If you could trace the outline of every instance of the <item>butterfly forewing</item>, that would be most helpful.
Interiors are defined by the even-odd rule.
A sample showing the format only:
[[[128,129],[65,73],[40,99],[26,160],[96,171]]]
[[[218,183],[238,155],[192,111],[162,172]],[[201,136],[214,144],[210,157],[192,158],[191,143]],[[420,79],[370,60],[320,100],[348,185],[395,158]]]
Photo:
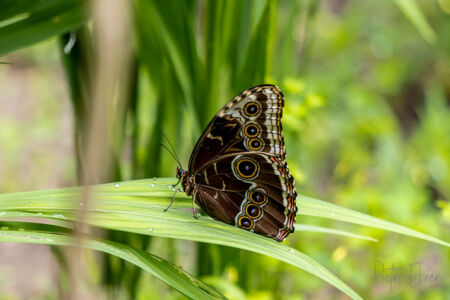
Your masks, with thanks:
[[[219,111],[209,124],[197,143],[191,156],[189,166],[189,170],[197,170],[209,161],[224,154],[235,153],[243,151],[258,151],[272,154],[284,160],[285,156],[284,142],[281,123],[282,111],[284,104],[284,97],[278,87],[271,85],[262,85],[254,87],[243,92],[233,99]]]
[[[197,143],[190,159],[188,172],[189,176],[188,184],[194,186],[194,200],[213,218],[281,241],[290,233],[294,231],[294,225],[297,208],[295,202],[297,196],[294,186],[294,181],[285,161],[285,148],[281,122],[284,98],[280,90],[275,85],[261,85],[246,90],[227,103],[211,121]],[[186,191],[187,184],[183,187]]]

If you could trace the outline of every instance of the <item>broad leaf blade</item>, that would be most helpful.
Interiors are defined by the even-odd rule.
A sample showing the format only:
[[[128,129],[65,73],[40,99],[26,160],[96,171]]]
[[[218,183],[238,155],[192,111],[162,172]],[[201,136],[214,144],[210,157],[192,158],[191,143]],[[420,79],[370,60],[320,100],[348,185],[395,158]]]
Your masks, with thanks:
[[[243,249],[270,256],[302,269],[324,280],[342,291],[354,299],[360,299],[359,295],[328,270],[311,258],[300,252],[274,240],[257,235],[230,225],[213,220],[209,217],[202,217],[194,219],[191,212],[185,209],[191,205],[191,200],[184,196],[185,201],[176,201],[176,208],[163,212],[174,192],[170,184],[175,181],[171,178],[158,180],[144,180],[101,185],[92,188],[96,208],[87,208],[89,212],[87,223],[99,227],[164,237],[218,244]],[[22,214],[29,216],[43,217],[61,220],[76,221],[78,206],[73,200],[78,198],[79,191],[75,188],[57,190],[0,195],[0,201],[2,205],[1,216],[6,217]]]
[[[398,6],[409,20],[414,24],[419,31],[422,36],[427,42],[431,43],[435,42],[437,38],[435,33],[423,14],[418,5],[414,0],[394,0]]]
[[[0,55],[25,47],[59,34],[65,33],[78,27],[86,20],[86,16],[87,2],[80,0],[57,0],[39,1],[32,0],[28,1],[15,1],[7,6],[9,14],[0,13]]]
[[[340,235],[350,237],[367,240],[375,242],[379,241],[378,240],[374,238],[357,234],[342,230],[335,229],[317,226],[304,224],[300,224],[296,223],[295,226],[295,230],[298,231],[318,232],[336,235]]]
[[[204,283],[194,277],[180,268],[159,257],[144,251],[122,244],[92,237],[85,235],[80,246],[87,248],[108,253],[114,255],[134,264],[147,271],[190,298],[197,299],[225,299],[222,295]],[[19,242],[66,246],[73,246],[76,242],[72,235],[73,233],[69,229],[51,225],[20,222],[0,222],[0,241],[7,242]]]
[[[449,247],[450,247],[450,244],[444,241],[431,236],[398,224],[383,220],[358,212],[323,201],[305,196],[301,196],[301,200],[299,204],[299,213],[301,214],[327,218],[345,222],[357,224],[382,229],[398,233],[429,241]]]

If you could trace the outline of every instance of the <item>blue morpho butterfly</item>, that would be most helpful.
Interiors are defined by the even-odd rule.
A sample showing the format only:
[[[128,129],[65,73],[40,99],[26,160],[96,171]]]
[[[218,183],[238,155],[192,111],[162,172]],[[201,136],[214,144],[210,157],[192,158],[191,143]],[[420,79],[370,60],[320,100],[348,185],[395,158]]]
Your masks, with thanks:
[[[242,92],[226,104],[211,121],[197,142],[191,155],[187,171],[177,166],[176,175],[184,192],[193,196],[193,202],[197,204],[209,215],[215,219],[266,236],[282,242],[293,231],[297,209],[294,179],[289,171],[285,158],[285,148],[281,121],[284,102],[284,97],[278,86],[266,84],[253,87]],[[166,210],[171,207],[175,197]]]

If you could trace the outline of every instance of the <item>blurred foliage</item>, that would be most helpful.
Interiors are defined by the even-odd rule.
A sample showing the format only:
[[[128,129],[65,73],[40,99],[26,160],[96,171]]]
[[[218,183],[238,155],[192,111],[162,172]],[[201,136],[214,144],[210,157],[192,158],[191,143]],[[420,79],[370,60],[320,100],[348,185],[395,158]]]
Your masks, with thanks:
[[[450,5],[448,0],[424,1],[377,1],[330,0],[326,1],[162,1],[134,0],[136,54],[131,93],[120,120],[123,130],[117,133],[118,144],[111,147],[115,158],[115,169],[109,180],[120,180],[174,175],[175,161],[159,147],[163,133],[174,143],[182,162],[186,164],[195,142],[208,122],[227,101],[244,89],[260,83],[275,83],[285,92],[286,102],[283,121],[288,163],[297,183],[299,194],[311,195],[437,236],[448,236],[450,213]],[[81,170],[82,129],[89,106],[88,98],[92,73],[92,24],[83,23],[86,1],[37,1],[32,7],[25,5],[30,1],[5,1],[0,4],[0,53],[5,53],[64,32],[58,41],[15,52],[0,59],[13,65],[0,65],[0,87],[7,92],[0,105],[7,109],[0,119],[0,171],[2,192],[42,188],[50,181],[66,186],[77,181],[69,174],[75,164]],[[448,249],[417,240],[371,229],[332,224],[328,221],[310,217],[297,217],[301,223],[330,226],[376,237],[380,242],[376,244],[358,240],[299,231],[286,241],[289,245],[313,257],[366,298],[391,299],[443,299],[450,293]],[[279,299],[336,298],[341,294],[317,279],[271,258],[226,247],[157,238],[151,239],[111,232],[111,239],[152,251],[192,272],[234,299]],[[92,272],[104,280],[108,274],[110,286],[121,296],[126,289],[129,298],[180,298],[178,294],[146,274],[138,282],[139,270],[107,257],[102,276],[100,271]],[[406,268],[419,260],[428,273],[441,274],[441,282],[412,289],[407,283],[397,284],[391,289],[387,282],[373,282],[374,259]],[[59,47],[72,100],[75,137],[75,156],[68,154],[58,162],[50,163],[51,155],[45,151],[59,138],[67,139],[70,126],[62,128],[57,125],[60,115],[68,116],[59,100],[67,97],[59,86],[51,86],[61,75],[57,54]],[[9,96],[13,98],[32,98],[30,120],[21,120],[22,113],[10,112],[5,104]],[[26,96],[14,96],[12,90],[20,90],[22,85],[28,86]],[[77,39],[70,51],[63,52],[72,35]],[[29,163],[40,167],[39,171],[26,172]],[[49,164],[64,166],[63,170],[50,171]]]

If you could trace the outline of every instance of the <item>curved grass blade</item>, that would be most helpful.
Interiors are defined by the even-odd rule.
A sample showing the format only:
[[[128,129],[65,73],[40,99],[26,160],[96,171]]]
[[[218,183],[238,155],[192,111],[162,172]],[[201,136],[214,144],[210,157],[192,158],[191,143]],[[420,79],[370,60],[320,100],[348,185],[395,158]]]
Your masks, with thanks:
[[[204,283],[194,277],[180,268],[159,257],[144,251],[122,244],[85,235],[81,244],[82,247],[108,253],[116,256],[138,266],[166,283],[185,295],[194,299],[225,299],[225,297]],[[7,242],[17,242],[66,246],[72,246],[76,244],[72,231],[66,228],[52,225],[23,222],[0,222],[0,241]]]
[[[93,186],[92,193],[95,198],[98,209],[106,208],[119,209],[124,212],[149,209],[154,208],[158,210],[166,208],[174,193],[173,183],[178,181],[174,178],[155,178],[151,180],[139,180]],[[449,243],[418,231],[387,221],[383,220],[320,200],[302,195],[298,202],[299,214],[321,217],[387,230],[440,244],[449,247]],[[20,211],[25,207],[27,211],[31,210],[44,209],[49,213],[54,210],[71,209],[78,204],[74,202],[79,189],[78,187],[42,191],[6,194],[0,195],[0,217],[8,210]],[[192,203],[192,199],[179,192],[174,208],[190,210]],[[39,201],[39,206],[33,205],[35,201]]]
[[[362,299],[359,295],[328,270],[311,258],[300,252],[274,240],[263,237],[227,224],[216,221],[208,217],[193,218],[189,209],[185,211],[192,203],[190,199],[184,196],[185,201],[176,201],[175,208],[163,213],[174,192],[170,183],[176,182],[172,178],[167,179],[133,181],[102,185],[92,187],[92,201],[96,204],[95,208],[86,208],[89,212],[86,223],[99,227],[164,237],[171,238],[218,244],[247,250],[273,257],[304,270],[320,278],[334,286],[354,299]],[[49,191],[30,192],[0,195],[0,216],[9,217],[20,215],[71,221],[76,221],[78,205],[73,199],[77,199],[80,190],[76,188],[68,188]]]
[[[374,242],[378,242],[378,240],[374,238],[357,234],[342,230],[334,229],[323,227],[311,225],[304,224],[300,224],[296,223],[295,226],[295,230],[298,231],[318,232],[345,236],[361,239],[368,240]]]
[[[414,0],[395,0],[397,5],[406,16],[416,27],[419,31],[422,36],[426,41],[430,43],[434,43],[437,38],[435,33],[423,14],[418,5]]]
[[[9,1],[13,3],[0,4],[0,8],[4,8],[4,11],[0,9],[0,20],[1,24],[0,29],[0,55],[42,41],[55,35],[67,32],[80,26],[87,20],[87,2],[79,0],[56,0],[42,1],[28,0],[26,1]]]
[[[450,247],[450,243],[444,241],[431,236],[398,224],[383,220],[333,204],[320,200],[305,196],[302,196],[299,205],[299,214],[328,218],[340,221],[362,225],[386,230],[433,242],[439,244]]]
[[[175,204],[175,208],[165,213],[161,212],[167,205],[174,193],[172,183],[176,182],[174,178],[133,181],[101,185],[92,187],[92,195],[95,199],[96,208],[90,209],[90,224],[101,227],[152,235],[219,244],[248,250],[271,256],[301,268],[317,276],[334,285],[348,294],[354,292],[320,265],[310,258],[301,253],[274,241],[213,220],[208,217],[202,217],[197,220],[192,217],[189,211],[192,201],[188,196],[180,195]],[[37,216],[59,220],[75,220],[77,203],[73,201],[79,193],[79,187],[53,190],[0,195],[1,210],[0,217],[27,216]],[[299,206],[300,214],[323,217],[387,230],[449,246],[447,242],[394,223],[382,220],[329,203],[308,197],[302,196]]]
[[[237,285],[222,277],[216,276],[209,276],[201,278],[206,282],[206,283],[210,285],[215,287],[224,294],[227,298],[235,300],[248,300],[248,298],[244,291],[238,286]]]

